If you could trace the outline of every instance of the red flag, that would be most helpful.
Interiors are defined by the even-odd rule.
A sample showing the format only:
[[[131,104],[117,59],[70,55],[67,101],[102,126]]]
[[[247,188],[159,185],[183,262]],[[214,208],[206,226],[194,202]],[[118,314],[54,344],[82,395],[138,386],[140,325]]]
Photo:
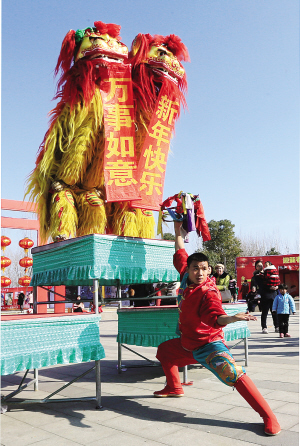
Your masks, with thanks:
[[[135,131],[134,114],[133,97],[131,75],[131,67],[128,65],[114,64],[108,67],[109,79],[104,79],[101,83],[101,94],[103,103],[104,115],[105,139],[104,168],[104,173],[106,193],[106,198],[108,202],[140,200],[139,187],[137,173],[137,164],[135,150]]]
[[[158,98],[156,107],[151,119],[148,129],[148,133],[144,142],[138,166],[138,171],[139,191],[143,200],[133,203],[134,207],[152,210],[159,210],[163,195],[165,173],[169,149],[170,141],[175,122],[179,112],[180,105],[175,96],[168,97],[166,88],[163,84]]]

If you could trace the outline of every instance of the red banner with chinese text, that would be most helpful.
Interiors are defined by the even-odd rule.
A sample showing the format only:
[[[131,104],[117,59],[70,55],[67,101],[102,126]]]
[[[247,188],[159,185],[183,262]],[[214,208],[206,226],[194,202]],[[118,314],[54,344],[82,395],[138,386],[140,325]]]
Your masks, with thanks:
[[[140,200],[140,194],[138,189],[137,170],[137,163],[135,151],[135,131],[134,114],[133,97],[131,75],[131,66],[114,64],[108,67],[108,79],[104,79],[101,83],[101,94],[103,103],[105,136],[104,169],[104,174],[106,193],[106,200],[110,202]]]
[[[176,118],[179,112],[180,105],[175,96],[169,98],[166,93],[166,89],[163,84],[158,98],[156,107],[150,122],[147,135],[144,142],[138,166],[138,173],[139,189],[142,199],[139,201],[132,203],[133,207],[142,208],[150,210],[159,210],[162,202],[166,165],[169,151],[170,141]]]

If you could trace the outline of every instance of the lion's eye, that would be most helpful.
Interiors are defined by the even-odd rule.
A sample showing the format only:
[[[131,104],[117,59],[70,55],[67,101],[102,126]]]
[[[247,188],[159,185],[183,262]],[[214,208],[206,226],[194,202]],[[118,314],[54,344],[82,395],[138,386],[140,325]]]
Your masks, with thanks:
[[[102,37],[98,36],[97,37],[93,36],[89,36],[90,41],[93,43],[95,42],[95,40],[99,39],[104,40]]]
[[[161,57],[168,54],[167,53],[165,50],[159,50],[159,56],[161,56]]]

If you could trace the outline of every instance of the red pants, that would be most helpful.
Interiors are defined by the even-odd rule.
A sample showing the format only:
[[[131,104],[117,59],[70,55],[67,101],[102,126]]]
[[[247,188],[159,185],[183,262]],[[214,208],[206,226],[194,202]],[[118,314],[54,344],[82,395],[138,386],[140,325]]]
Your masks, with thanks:
[[[245,373],[245,369],[241,366],[237,365],[232,355],[226,345],[220,341],[209,343],[205,345],[193,352],[185,350],[182,346],[179,337],[165,342],[159,345],[156,358],[160,361],[166,375],[168,384],[172,388],[180,389],[180,383],[178,367],[183,367],[190,364],[201,364],[213,373],[220,381],[229,386],[234,386],[239,378]]]
[[[184,349],[181,344],[180,338],[176,338],[165,342],[159,345],[157,352],[156,358],[160,361],[163,367],[169,365],[171,366],[174,365],[178,367],[183,367],[187,365],[199,363],[193,358],[193,353]]]
[[[280,426],[276,418],[271,409],[249,377],[244,372],[243,368],[236,365],[234,359],[225,345],[218,345],[213,343],[198,351],[194,352],[195,356],[198,357],[198,361],[194,358],[193,352],[190,352],[183,349],[180,339],[176,338],[165,342],[159,345],[156,357],[160,361],[166,376],[167,381],[167,385],[164,390],[167,389],[167,392],[178,391],[183,394],[178,368],[186,365],[200,363],[210,370],[225,384],[230,386],[234,386],[237,390],[250,405],[263,418],[265,426],[265,434],[274,435],[280,432]]]

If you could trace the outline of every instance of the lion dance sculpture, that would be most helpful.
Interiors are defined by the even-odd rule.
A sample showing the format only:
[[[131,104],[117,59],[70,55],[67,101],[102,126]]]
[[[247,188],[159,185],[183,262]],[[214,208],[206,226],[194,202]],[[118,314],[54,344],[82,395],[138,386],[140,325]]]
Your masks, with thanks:
[[[151,210],[159,210],[158,201],[154,204],[147,201],[156,193],[162,203],[163,180],[157,183],[153,180],[160,175],[159,169],[165,171],[167,154],[162,155],[160,144],[162,139],[167,149],[174,122],[169,125],[169,134],[161,132],[165,137],[151,144],[153,158],[149,157],[149,147],[147,139],[151,133],[151,123],[157,126],[158,112],[174,121],[179,115],[180,104],[185,104],[184,93],[186,86],[185,72],[179,60],[188,60],[188,51],[177,36],[172,35],[167,37],[138,34],[134,41],[129,56],[127,47],[120,41],[120,26],[99,21],[94,23],[94,27],[68,32],[64,39],[54,74],[60,73],[56,97],[59,101],[50,114],[50,125],[38,152],[35,168],[29,177],[26,194],[37,204],[40,222],[41,239],[46,242],[50,236],[55,242],[65,238],[95,233],[111,233],[119,235],[154,238],[154,219]],[[148,167],[148,181],[145,171]],[[171,104],[176,104],[176,111]],[[156,173],[153,167],[156,162]]]

